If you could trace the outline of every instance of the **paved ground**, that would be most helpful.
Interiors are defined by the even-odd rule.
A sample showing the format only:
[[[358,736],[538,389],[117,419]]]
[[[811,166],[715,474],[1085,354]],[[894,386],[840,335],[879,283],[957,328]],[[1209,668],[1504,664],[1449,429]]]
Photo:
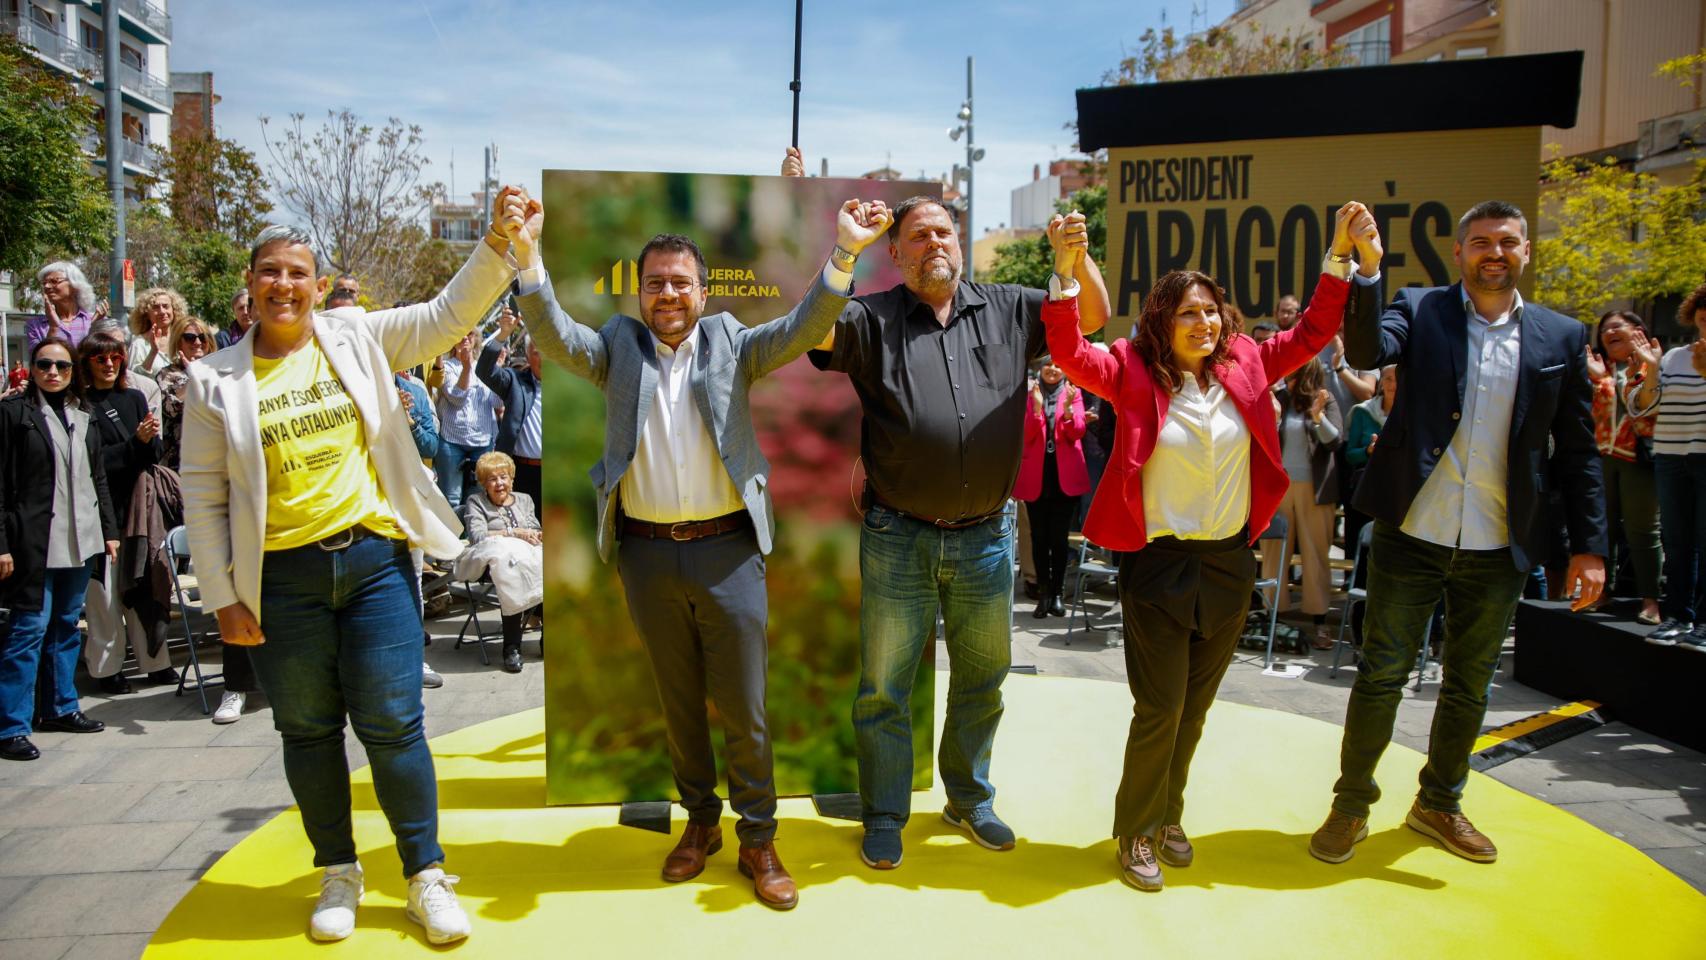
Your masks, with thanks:
[[[110,728],[99,735],[39,734],[42,760],[0,765],[0,955],[10,960],[95,960],[138,957],[151,933],[210,863],[291,802],[268,710],[253,710],[234,726],[215,727],[191,698],[174,698],[170,689],[141,688],[121,698],[86,697],[85,710]],[[1497,779],[1561,807],[1625,840],[1706,892],[1706,756],[1615,723],[1494,769]],[[473,650],[453,651],[442,641],[429,649],[429,661],[446,677],[444,688],[426,691],[428,733],[433,736],[543,703],[542,673],[530,642],[528,668],[518,678],[481,665]],[[1264,676],[1260,660],[1241,653],[1220,691],[1223,698],[1341,723],[1352,674],[1344,670],[1336,680],[1309,658],[1280,658],[1307,668],[1299,677]],[[1023,601],[1015,635],[1014,665],[1047,674],[1124,682],[1123,652],[1101,644],[1101,632],[1067,634],[1065,620],[1033,621]],[[1558,705],[1543,695],[1500,678],[1495,685],[1488,725],[1500,724]],[[1437,684],[1429,683],[1418,693],[1408,689],[1397,722],[1396,741],[1423,750]],[[433,633],[455,635],[456,620],[431,623]],[[352,739],[352,764],[365,763]]]

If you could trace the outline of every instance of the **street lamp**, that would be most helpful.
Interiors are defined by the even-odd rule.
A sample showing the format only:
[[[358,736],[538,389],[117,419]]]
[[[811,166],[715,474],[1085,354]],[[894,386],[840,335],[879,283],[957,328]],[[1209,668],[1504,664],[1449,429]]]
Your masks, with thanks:
[[[963,132],[966,143],[966,162],[964,167],[955,164],[952,179],[955,185],[963,181],[962,201],[952,205],[963,212],[963,221],[964,280],[973,281],[975,271],[972,253],[974,239],[972,213],[973,165],[984,158],[985,151],[975,147],[973,133],[973,91],[974,59],[968,55],[966,74],[966,97],[956,115],[961,123],[946,132],[950,140],[957,142]]]

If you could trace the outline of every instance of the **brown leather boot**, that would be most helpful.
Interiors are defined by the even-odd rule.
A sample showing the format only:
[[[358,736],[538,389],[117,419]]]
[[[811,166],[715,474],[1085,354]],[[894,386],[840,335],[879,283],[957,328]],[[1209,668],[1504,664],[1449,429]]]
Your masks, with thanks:
[[[766,905],[779,910],[792,909],[798,902],[797,888],[792,878],[780,861],[772,841],[755,847],[742,846],[739,855],[739,872],[753,880],[757,898]]]
[[[1406,818],[1406,824],[1415,830],[1440,842],[1449,851],[1473,862],[1490,863],[1497,859],[1497,849],[1491,840],[1479,832],[1463,814],[1430,810],[1423,807],[1418,799],[1413,805]]]
[[[707,857],[718,852],[722,846],[721,827],[716,825],[709,826],[689,823],[677,845],[666,858],[662,871],[662,879],[671,882],[682,882],[698,876],[704,869]]]

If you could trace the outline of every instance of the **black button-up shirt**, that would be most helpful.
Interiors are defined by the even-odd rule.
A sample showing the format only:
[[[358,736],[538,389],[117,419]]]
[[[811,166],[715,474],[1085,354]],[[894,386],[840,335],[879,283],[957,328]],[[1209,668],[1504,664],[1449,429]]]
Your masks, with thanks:
[[[1041,311],[1047,292],[1018,286],[960,282],[946,326],[905,285],[850,301],[836,324],[833,351],[810,351],[811,361],[820,369],[847,372],[863,406],[861,450],[866,472],[878,498],[894,508],[923,518],[953,521],[987,515],[1001,508],[1012,490],[1021,459],[1028,365],[1045,348]]]

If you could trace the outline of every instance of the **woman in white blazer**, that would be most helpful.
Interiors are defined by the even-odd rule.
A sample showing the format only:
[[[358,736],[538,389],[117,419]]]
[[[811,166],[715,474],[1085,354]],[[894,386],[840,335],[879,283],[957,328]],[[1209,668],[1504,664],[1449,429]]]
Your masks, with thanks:
[[[258,329],[246,338],[190,366],[180,460],[186,525],[205,607],[215,610],[225,642],[248,647],[283,741],[286,773],[324,878],[309,930],[316,940],[348,937],[364,886],[351,829],[349,776],[342,742],[346,717],[371,760],[376,794],[390,824],[409,884],[407,913],[435,944],[461,939],[470,932],[437,840],[436,782],[422,724],[420,620],[410,546],[447,559],[460,552],[460,524],[418,456],[391,373],[442,354],[480,321],[514,275],[510,236],[520,233],[516,255],[532,258],[531,240],[520,230],[529,202],[519,190],[505,187],[496,204],[493,229],[442,293],[432,301],[351,319],[313,313],[329,278],[318,269],[308,235],[292,227],[267,227],[255,241],[246,280]]]

